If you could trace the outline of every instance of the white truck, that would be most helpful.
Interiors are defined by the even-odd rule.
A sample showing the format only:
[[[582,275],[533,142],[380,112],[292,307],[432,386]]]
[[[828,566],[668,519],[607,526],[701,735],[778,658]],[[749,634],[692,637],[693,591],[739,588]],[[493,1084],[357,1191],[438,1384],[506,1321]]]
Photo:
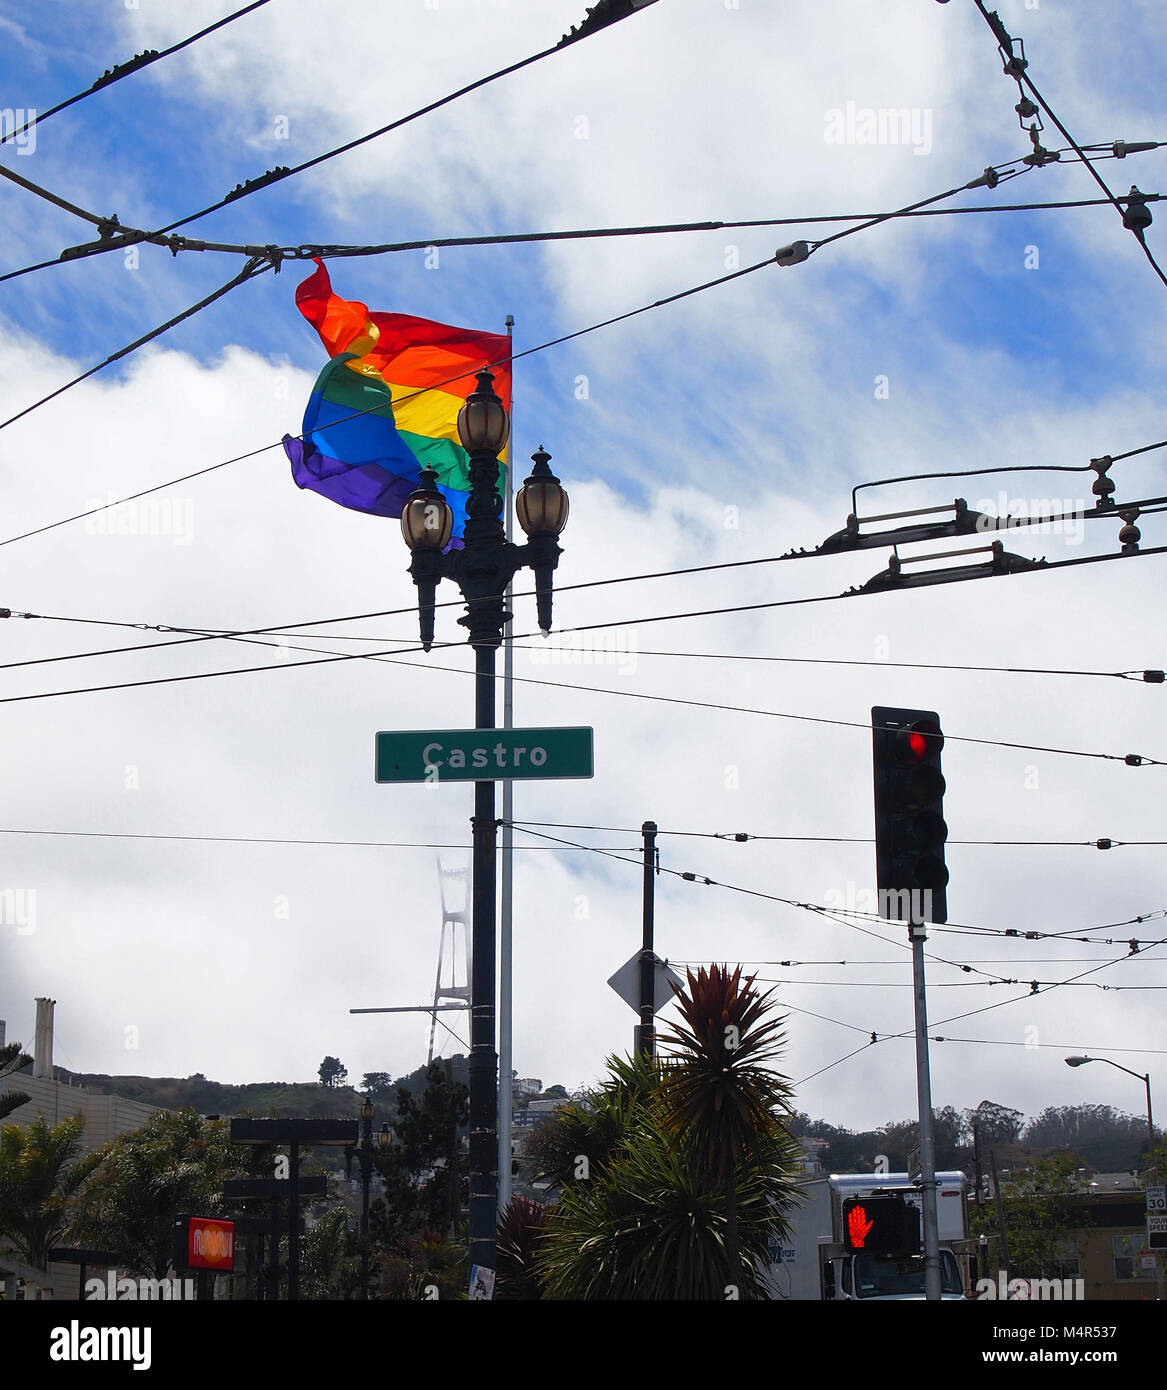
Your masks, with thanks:
[[[803,1183],[803,1203],[789,1215],[790,1238],[771,1250],[772,1262],[765,1278],[769,1294],[774,1300],[921,1300],[925,1298],[920,1186],[906,1172],[882,1174],[849,1174],[806,1178]],[[967,1181],[963,1172],[938,1172],[937,1206],[943,1300],[964,1299],[967,1284],[969,1243]],[[861,1248],[870,1233],[877,1232],[887,1217],[897,1218],[908,1236],[894,1255]]]

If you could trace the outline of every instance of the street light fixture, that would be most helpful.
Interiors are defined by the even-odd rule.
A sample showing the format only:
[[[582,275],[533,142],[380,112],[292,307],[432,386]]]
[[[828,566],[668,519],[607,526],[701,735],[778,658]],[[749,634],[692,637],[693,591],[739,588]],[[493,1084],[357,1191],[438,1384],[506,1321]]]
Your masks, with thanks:
[[[1064,1059],[1067,1066],[1075,1068],[1094,1061],[1102,1061],[1143,1081],[1146,1089],[1146,1104],[1149,1145],[1148,1164],[1152,1163],[1155,1145],[1155,1134],[1152,1116],[1151,1090],[1149,1073],[1141,1074],[1108,1059],[1086,1056],[1072,1056]]]
[[[360,1165],[362,1188],[362,1203],[360,1232],[362,1240],[361,1257],[361,1299],[368,1299],[368,1257],[367,1238],[369,1218],[370,1187],[373,1164],[372,1123],[376,1109],[367,1094],[359,1109],[361,1128],[359,1146],[346,1146],[346,1168],[351,1172],[351,1161],[355,1151]],[[382,1126],[383,1132],[388,1126]]]
[[[547,634],[552,621],[552,578],[561,551],[557,541],[570,511],[566,492],[548,468],[549,456],[541,447],[532,457],[535,467],[519,493],[515,509],[528,540],[522,547],[508,540],[503,525],[498,454],[508,438],[511,423],[487,368],[477,373],[478,385],[458,414],[458,437],[469,455],[471,484],[462,548],[449,550],[454,514],[439,490],[434,469],[422,469],[419,488],[408,499],[401,518],[403,536],[411,551],[410,573],[417,587],[421,642],[427,652],[433,645],[436,587],[443,578],[456,582],[467,604],[467,613],[459,619],[475,652],[475,729],[496,728],[496,653],[511,615],[505,608],[505,592],[515,574],[526,566],[534,571],[539,628]],[[494,1270],[497,1211],[497,1056],[495,1050],[495,952],[496,847],[495,782],[476,781],[473,819],[471,1050],[469,1062],[470,1188],[469,1254],[471,1267]]]

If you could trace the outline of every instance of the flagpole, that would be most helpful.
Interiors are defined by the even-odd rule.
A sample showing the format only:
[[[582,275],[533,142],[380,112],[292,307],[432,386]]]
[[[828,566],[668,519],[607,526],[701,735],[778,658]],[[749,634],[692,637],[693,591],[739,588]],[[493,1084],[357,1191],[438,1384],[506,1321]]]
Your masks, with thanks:
[[[513,808],[513,780],[507,778],[502,785],[501,899],[500,912],[498,1020],[499,1028],[498,1148],[498,1208],[500,1215],[510,1202],[512,1187],[512,1123],[513,1101],[512,1076],[512,958]],[[504,631],[503,664],[503,728],[513,729],[513,621],[507,621]],[[510,440],[507,457],[505,497],[505,528],[508,541],[513,538],[514,382],[512,371]],[[508,314],[506,320],[507,340],[513,339],[514,315]],[[513,580],[506,589],[506,610],[512,610]]]

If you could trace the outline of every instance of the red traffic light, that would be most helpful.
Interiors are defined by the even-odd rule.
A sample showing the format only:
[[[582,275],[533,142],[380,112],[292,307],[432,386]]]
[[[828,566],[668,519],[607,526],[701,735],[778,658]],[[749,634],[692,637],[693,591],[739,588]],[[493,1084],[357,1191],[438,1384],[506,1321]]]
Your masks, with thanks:
[[[944,739],[938,724],[929,718],[915,721],[909,728],[897,730],[895,746],[898,759],[902,762],[911,765],[918,765],[929,759],[937,757],[943,747]]]

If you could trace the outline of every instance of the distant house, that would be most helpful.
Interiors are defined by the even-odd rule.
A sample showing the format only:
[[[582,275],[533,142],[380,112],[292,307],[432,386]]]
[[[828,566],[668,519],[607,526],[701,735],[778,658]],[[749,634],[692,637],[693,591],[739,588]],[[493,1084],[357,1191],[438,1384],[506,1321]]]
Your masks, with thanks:
[[[1157,1296],[1157,1264],[1163,1253],[1153,1254],[1147,1248],[1146,1202],[1142,1175],[1130,1172],[1089,1174],[1081,1169],[1075,1196],[1062,1199],[1068,1206],[1068,1216],[1057,1232],[1057,1252],[1043,1263],[1042,1278],[1082,1281],[1082,1294],[1087,1301],[1154,1300]]]

